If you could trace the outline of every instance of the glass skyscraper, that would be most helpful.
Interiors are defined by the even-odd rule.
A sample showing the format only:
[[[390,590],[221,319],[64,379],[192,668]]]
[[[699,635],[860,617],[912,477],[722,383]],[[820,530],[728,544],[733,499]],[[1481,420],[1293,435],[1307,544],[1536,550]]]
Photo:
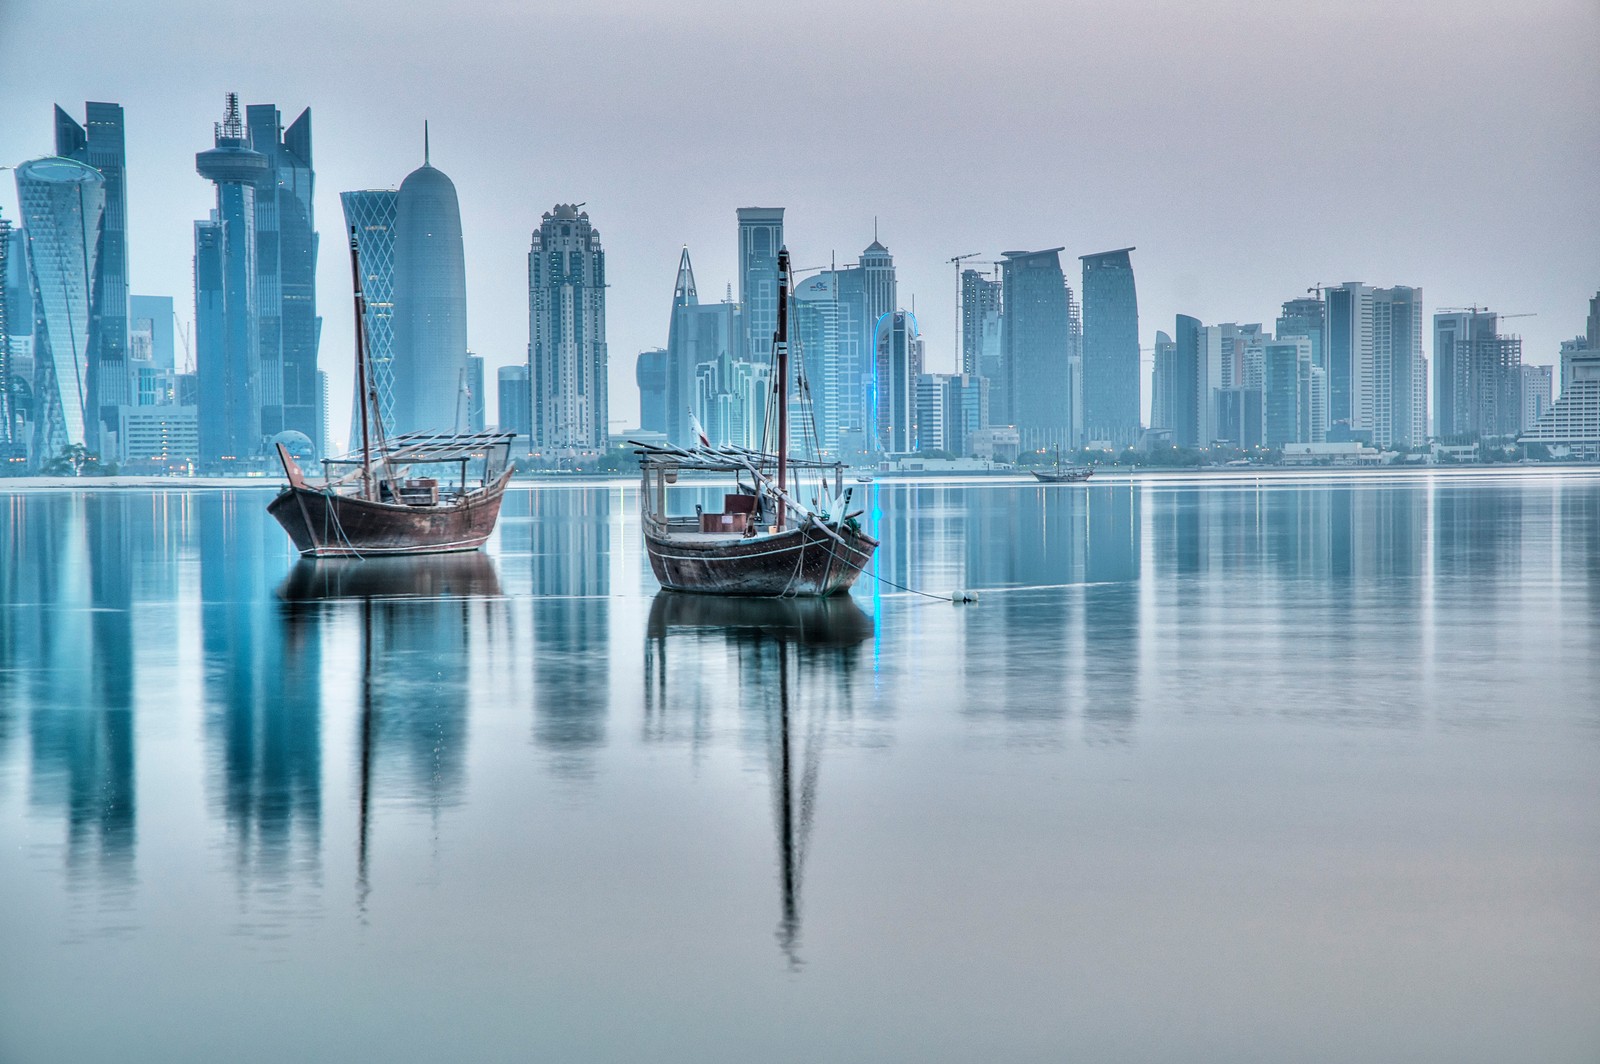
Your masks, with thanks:
[[[308,107],[284,130],[277,106],[266,104],[246,107],[246,121],[249,146],[266,157],[268,168],[257,187],[254,212],[259,356],[262,387],[262,435],[269,438],[283,431],[298,431],[310,439],[319,455],[324,452],[317,373],[319,322],[316,307],[315,278],[317,243],[314,223],[311,113]]]
[[[1130,247],[1081,257],[1083,277],[1082,434],[1088,440],[1104,440],[1117,447],[1135,443],[1140,430],[1140,368],[1136,287],[1129,254],[1134,248]]]
[[[15,174],[35,310],[34,352],[34,426],[31,450],[35,462],[46,462],[68,445],[84,445],[93,450],[98,443],[90,397],[90,349],[94,283],[105,204],[105,180],[98,170],[85,163],[60,157],[35,160],[20,165]]]
[[[85,125],[80,125],[59,106],[54,110],[56,155],[85,163],[101,173],[105,199],[100,238],[92,282],[90,335],[88,357],[88,405],[91,421],[87,428],[91,449],[111,453],[113,440],[104,436],[117,430],[119,406],[133,404],[136,378],[128,360],[129,332],[129,301],[125,137],[123,108],[116,103],[87,102]]]
[[[1060,247],[1037,252],[1005,251],[1002,271],[1004,328],[1002,344],[1007,414],[1018,431],[1021,448],[1025,451],[1074,446],[1079,436],[1072,422],[1072,376],[1069,296],[1059,260]]]
[[[534,232],[529,257],[529,295],[530,317],[529,372],[532,394],[532,433],[535,452],[604,452],[608,446],[608,359],[605,323],[605,261],[599,233],[592,228],[588,214],[569,204],[560,204],[543,215],[540,228]]]
[[[398,205],[398,191],[390,189],[342,192],[340,196],[347,230],[353,230],[357,241],[365,305],[365,351],[371,391],[377,396],[376,409],[386,430],[395,426],[395,388],[393,374],[395,295],[395,228]],[[359,396],[353,388],[350,449],[359,447]]]
[[[426,147],[424,164],[405,178],[397,194],[394,245],[394,313],[392,358],[393,402],[391,433],[450,432],[456,429],[458,398],[464,385],[467,349],[467,306],[463,244],[457,195],[452,181],[432,165]]]

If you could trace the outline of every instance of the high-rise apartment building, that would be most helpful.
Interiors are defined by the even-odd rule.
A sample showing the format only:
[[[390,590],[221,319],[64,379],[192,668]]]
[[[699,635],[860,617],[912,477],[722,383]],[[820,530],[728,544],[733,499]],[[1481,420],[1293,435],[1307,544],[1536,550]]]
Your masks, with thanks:
[[[1426,366],[1422,350],[1422,290],[1404,286],[1380,290],[1358,282],[1348,282],[1325,290],[1324,358],[1328,377],[1330,427],[1381,447],[1416,445],[1426,438]]]
[[[398,211],[398,191],[380,190],[343,191],[340,195],[347,236],[353,235],[357,243],[365,305],[364,330],[366,365],[369,378],[369,390],[376,398],[376,411],[386,431],[395,428],[395,388],[393,366],[395,346],[395,229]],[[359,446],[359,383],[352,390],[351,451]]]
[[[1087,440],[1103,440],[1115,446],[1132,445],[1140,433],[1140,368],[1136,287],[1128,248],[1081,257],[1083,276],[1082,405],[1081,435]]]
[[[777,269],[778,252],[784,245],[783,208],[746,207],[738,209],[738,291],[743,320],[744,339],[739,357],[744,360],[769,361],[777,323],[778,274]]]
[[[404,178],[396,195],[394,230],[393,351],[389,365],[393,383],[393,422],[387,427],[393,433],[454,431],[467,363],[467,303],[463,244],[457,191],[449,177],[433,166],[425,137],[424,164]]]
[[[914,315],[908,311],[899,310],[880,318],[874,341],[877,368],[874,388],[878,441],[882,450],[892,453],[906,453],[917,449],[917,381],[922,374],[923,347]]]
[[[1521,369],[1522,413],[1521,423],[1522,431],[1526,432],[1535,428],[1540,420],[1553,404],[1553,376],[1552,367],[1548,365],[1523,365]]]
[[[1427,401],[1426,364],[1423,348],[1422,289],[1413,287],[1398,286],[1373,290],[1373,379],[1371,389],[1373,400],[1372,443],[1379,448],[1406,447],[1422,444],[1427,438]]]
[[[1522,429],[1521,372],[1521,342],[1519,337],[1501,335],[1498,330],[1498,315],[1488,310],[1446,311],[1434,314],[1435,404],[1435,435],[1446,440],[1475,436],[1497,437],[1516,434]]]
[[[1372,289],[1358,281],[1324,289],[1326,324],[1324,337],[1324,353],[1328,375],[1330,427],[1354,434],[1370,431],[1372,424]]]
[[[85,123],[81,126],[58,105],[54,109],[56,155],[88,164],[102,174],[105,200],[95,272],[92,282],[89,364],[89,404],[94,422],[90,433],[97,447],[113,453],[119,406],[132,403],[136,377],[128,362],[129,308],[125,130],[123,108],[116,103],[88,102]]]
[[[95,450],[100,444],[98,422],[91,400],[90,363],[94,288],[105,199],[105,180],[97,169],[80,161],[54,157],[25,162],[14,171],[34,307],[33,358],[33,430],[29,448],[35,463],[46,462],[68,445],[83,445]]]
[[[917,431],[917,451],[943,451],[959,458],[972,452],[975,435],[988,427],[987,404],[990,383],[984,378],[973,374],[924,374],[918,378],[916,423]]]
[[[999,282],[986,277],[975,269],[964,269],[961,274],[961,313],[962,341],[961,360],[962,372],[971,375],[983,373],[982,363],[984,352],[984,322],[1001,311],[1001,286]]]
[[[1073,404],[1069,297],[1059,259],[1060,247],[1037,252],[1005,251],[1002,272],[1004,324],[1002,358],[1007,397],[1005,406],[1025,451],[1074,446],[1079,435],[1072,421]]]
[[[529,258],[530,325],[529,368],[533,406],[532,427],[535,450],[562,453],[602,452],[608,447],[607,354],[605,327],[605,265],[599,233],[592,228],[588,214],[569,204],[559,204],[543,216],[540,228],[534,233]]]
[[[1266,447],[1279,448],[1290,443],[1322,442],[1315,437],[1313,374],[1320,370],[1314,365],[1312,340],[1305,336],[1291,336],[1267,341],[1263,345],[1263,442]]]

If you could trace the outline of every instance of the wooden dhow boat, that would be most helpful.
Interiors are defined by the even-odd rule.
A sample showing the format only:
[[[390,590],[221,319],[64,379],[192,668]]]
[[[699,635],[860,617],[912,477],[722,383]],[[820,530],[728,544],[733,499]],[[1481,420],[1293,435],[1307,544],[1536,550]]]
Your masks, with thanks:
[[[773,454],[735,447],[713,447],[700,432],[700,446],[688,448],[635,443],[641,464],[641,516],[644,540],[652,569],[663,587],[675,591],[751,596],[827,596],[847,591],[870,563],[878,543],[859,526],[860,509],[851,509],[855,489],[842,487],[843,464],[792,459],[789,452],[788,310],[790,275],[787,249],[779,250],[778,322],[774,340],[777,448]],[[734,484],[717,513],[696,505],[694,514],[670,514],[666,490],[685,471],[732,475]],[[803,503],[799,475],[813,474],[815,492]]]
[[[283,526],[298,552],[307,557],[358,557],[430,554],[480,549],[494,529],[510,472],[512,433],[410,434],[387,440],[365,358],[365,305],[356,239],[352,229],[351,249],[356,315],[356,348],[361,448],[350,454],[325,460],[322,484],[311,483],[282,443],[275,445],[289,484],[268,506],[268,512]]]

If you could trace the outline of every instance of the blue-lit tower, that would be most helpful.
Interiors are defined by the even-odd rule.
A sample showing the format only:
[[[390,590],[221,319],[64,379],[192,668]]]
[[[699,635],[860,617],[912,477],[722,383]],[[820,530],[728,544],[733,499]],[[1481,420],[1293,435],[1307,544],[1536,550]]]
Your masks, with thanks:
[[[261,365],[257,307],[256,191],[273,170],[269,157],[252,149],[235,93],[227,94],[224,120],[214,127],[214,147],[195,156],[198,174],[216,184],[216,205],[208,220],[195,223],[196,368],[199,380],[199,437],[201,462],[214,467],[259,458],[263,445]]]

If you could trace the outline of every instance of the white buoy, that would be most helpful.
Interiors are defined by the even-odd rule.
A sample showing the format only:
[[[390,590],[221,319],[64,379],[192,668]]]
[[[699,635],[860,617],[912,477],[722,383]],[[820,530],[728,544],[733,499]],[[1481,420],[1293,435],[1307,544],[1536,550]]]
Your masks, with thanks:
[[[956,604],[973,603],[978,603],[978,596],[975,591],[965,590],[956,590],[951,593],[951,601]]]

